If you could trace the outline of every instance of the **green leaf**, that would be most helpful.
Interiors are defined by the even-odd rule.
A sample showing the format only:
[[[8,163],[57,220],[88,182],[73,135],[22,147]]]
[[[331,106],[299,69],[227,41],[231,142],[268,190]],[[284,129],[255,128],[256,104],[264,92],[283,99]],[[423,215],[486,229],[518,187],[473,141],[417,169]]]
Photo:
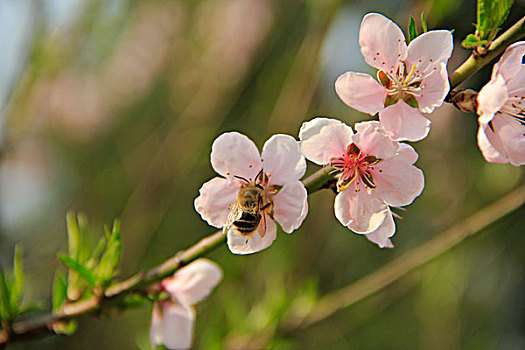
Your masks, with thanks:
[[[414,18],[411,15],[409,23],[409,31],[408,29],[409,35],[409,41],[411,41],[415,39],[418,35]]]
[[[67,298],[67,283],[65,277],[63,273],[57,270],[54,277],[53,288],[53,312],[58,311],[66,300]]]
[[[11,320],[12,316],[10,300],[10,295],[9,284],[5,275],[2,269],[0,269],[0,318],[3,320]]]
[[[96,286],[96,278],[93,272],[89,269],[77,261],[66,255],[59,254],[58,257],[61,262],[69,269],[74,271],[92,287]]]
[[[22,299],[25,279],[23,268],[23,252],[19,245],[15,246],[13,268],[13,282],[11,290],[11,304],[13,307],[19,305]]]
[[[75,259],[78,259],[79,253],[81,242],[81,236],[80,231],[76,217],[76,215],[72,212],[68,212],[66,216],[67,227],[68,241],[68,247],[69,255]]]
[[[77,214],[77,219],[80,235],[80,242],[78,256],[77,261],[83,264],[86,263],[89,258],[91,252],[90,243],[90,230],[87,218],[83,213]]]
[[[422,12],[421,15],[421,23],[423,31],[423,33],[426,33],[428,31],[427,26],[426,20],[424,14],[424,12]]]
[[[469,34],[463,41],[461,44],[463,48],[468,49],[475,49],[475,48],[480,46],[484,46],[488,44],[488,40],[480,40],[477,36],[473,34]]]
[[[100,261],[98,269],[98,283],[104,285],[110,282],[114,274],[116,268],[119,262],[121,254],[121,247],[120,224],[119,220],[115,220],[113,226],[111,234],[108,229],[106,230],[107,244],[107,248]]]
[[[514,0],[478,0],[478,19],[476,29],[476,33],[480,40],[488,40],[488,42],[492,41],[495,37],[499,28],[503,23],[507,17]]]
[[[106,237],[101,237],[98,242],[97,245],[93,251],[90,258],[86,264],[87,267],[91,269],[95,267],[98,262],[100,257],[103,252],[106,245]]]

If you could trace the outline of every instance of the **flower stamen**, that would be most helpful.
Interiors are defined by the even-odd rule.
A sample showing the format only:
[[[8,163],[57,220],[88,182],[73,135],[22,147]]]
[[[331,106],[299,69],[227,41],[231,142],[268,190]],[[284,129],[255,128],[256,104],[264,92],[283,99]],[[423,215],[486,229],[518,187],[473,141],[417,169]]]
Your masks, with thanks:
[[[353,143],[347,147],[346,152],[340,157],[333,157],[329,165],[335,168],[330,174],[339,174],[339,178],[337,182],[337,187],[340,192],[349,186],[357,179],[357,184],[359,184],[359,178],[365,186],[371,189],[376,187],[373,177],[374,166],[382,160],[363,152]]]

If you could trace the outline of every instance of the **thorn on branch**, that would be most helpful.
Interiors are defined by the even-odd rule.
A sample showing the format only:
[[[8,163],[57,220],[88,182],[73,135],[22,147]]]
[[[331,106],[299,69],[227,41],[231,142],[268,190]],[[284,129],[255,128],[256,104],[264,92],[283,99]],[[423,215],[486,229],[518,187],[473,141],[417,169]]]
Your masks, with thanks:
[[[469,89],[465,90],[458,91],[454,90],[450,91],[450,92],[446,99],[446,102],[452,103],[455,107],[464,112],[471,112],[476,113],[478,105],[477,101],[477,97],[478,93],[476,91]]]

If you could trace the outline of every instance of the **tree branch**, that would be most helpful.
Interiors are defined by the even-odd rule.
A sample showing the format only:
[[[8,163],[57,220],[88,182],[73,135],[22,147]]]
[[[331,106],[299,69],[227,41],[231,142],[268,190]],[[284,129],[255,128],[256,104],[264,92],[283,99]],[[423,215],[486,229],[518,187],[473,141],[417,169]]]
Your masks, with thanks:
[[[351,306],[388,286],[397,280],[405,276],[417,268],[433,260],[457,245],[469,237],[479,232],[484,228],[495,222],[511,212],[517,209],[525,203],[525,185],[521,185],[508,194],[477,212],[471,216],[453,226],[429,241],[407,252],[370,274],[345,287],[332,292],[321,298],[310,312],[302,316],[293,315],[284,322],[281,328],[286,333],[304,329],[332,315],[341,309]]]
[[[182,267],[197,259],[206,255],[226,242],[226,237],[220,229],[213,234],[203,238],[192,246],[178,253],[161,264],[149,270],[142,271],[123,281],[113,284],[98,296],[96,295],[84,300],[68,303],[55,313],[33,319],[16,322],[12,324],[10,329],[0,329],[0,348],[11,341],[28,339],[55,333],[54,328],[58,323],[72,319],[82,315],[100,311],[116,298],[135,292],[143,291],[149,286],[169,276]],[[328,186],[331,182],[332,177],[329,173],[333,168],[326,167],[319,170],[306,179],[302,181],[308,192],[310,194]]]
[[[475,72],[482,68],[498,55],[511,44],[519,40],[525,36],[525,15],[516,23],[492,42],[486,52],[483,56],[477,55],[473,53],[461,66],[457,68],[449,78],[450,84],[450,89],[452,90],[469,77]]]

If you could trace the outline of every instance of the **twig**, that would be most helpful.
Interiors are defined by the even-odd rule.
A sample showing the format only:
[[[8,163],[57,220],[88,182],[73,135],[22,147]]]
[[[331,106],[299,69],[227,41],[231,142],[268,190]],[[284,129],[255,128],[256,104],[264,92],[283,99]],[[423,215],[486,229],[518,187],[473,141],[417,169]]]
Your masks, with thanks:
[[[525,204],[525,185],[521,185],[510,193],[496,201],[464,220],[458,223],[429,241],[409,251],[370,274],[345,287],[330,293],[320,299],[314,308],[307,314],[301,317],[292,316],[283,323],[282,330],[286,333],[304,329],[332,315],[337,311],[355,304],[388,286],[395,281],[405,276],[415,269],[431,261],[457,245],[470,236],[479,232],[484,228]]]
[[[16,322],[11,325],[11,331],[7,333],[6,329],[0,331],[0,347],[12,341],[32,338],[54,333],[54,327],[57,323],[83,315],[99,311],[107,305],[115,298],[139,291],[169,276],[182,267],[199,258],[206,255],[226,242],[226,237],[221,230],[202,239],[192,246],[170,258],[160,265],[149,270],[140,272],[125,280],[114,284],[105,290],[102,296],[94,296],[87,299],[67,304],[53,314],[34,319]],[[303,181],[309,195],[323,188],[325,184],[330,182],[331,178],[330,172],[331,168],[327,167],[321,169]]]
[[[516,23],[491,43],[485,54],[481,56],[473,54],[459,67],[455,71],[449,78],[451,90],[458,86],[458,85],[464,81],[474,73],[483,67],[510,45],[525,36],[525,16]]]

